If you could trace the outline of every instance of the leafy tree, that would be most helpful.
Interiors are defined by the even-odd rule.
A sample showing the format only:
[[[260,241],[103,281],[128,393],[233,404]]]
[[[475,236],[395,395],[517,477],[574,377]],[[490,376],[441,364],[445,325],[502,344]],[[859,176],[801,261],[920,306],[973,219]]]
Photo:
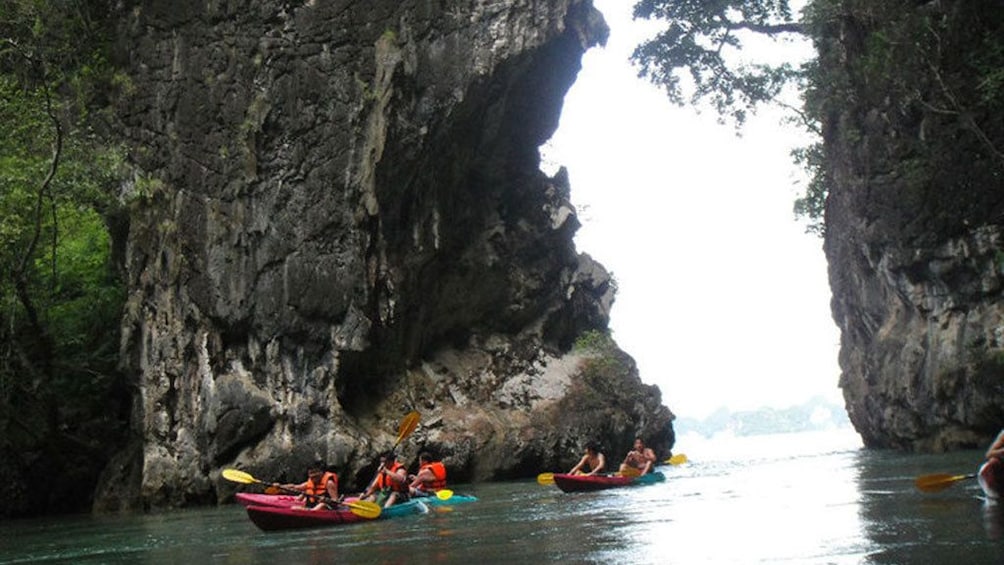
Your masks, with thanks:
[[[794,18],[789,0],[639,0],[634,7],[634,17],[663,21],[666,29],[637,47],[631,59],[640,67],[640,75],[663,87],[674,104],[711,104],[721,117],[739,125],[761,104],[772,102],[787,85],[796,85],[803,95],[803,108],[794,109],[797,119],[812,132],[820,133],[824,117],[879,111],[900,139],[885,139],[893,162],[886,164],[904,182],[883,194],[885,201],[869,203],[921,231],[960,229],[1000,212],[995,192],[979,187],[996,187],[1004,169],[1004,148],[1000,139],[1004,93],[1004,44],[999,1],[919,2],[912,0],[808,0],[799,20]],[[819,51],[829,58],[813,60],[797,68],[788,64],[742,63],[738,55],[744,40],[755,34],[781,38],[800,33],[811,38]],[[826,147],[820,142],[793,152],[794,160],[812,175],[804,195],[795,202],[795,214],[810,219],[809,230],[824,233],[823,212],[831,183],[825,163]],[[853,126],[843,125],[844,135],[854,135]],[[971,156],[969,161],[957,158],[964,153]]]
[[[760,105],[779,102],[782,91],[789,85],[795,85],[804,90],[813,62],[797,67],[789,62],[773,63],[760,62],[744,63],[739,55],[746,39],[766,36],[782,40],[807,34],[805,23],[795,20],[789,0],[640,0],[634,7],[634,18],[661,20],[666,23],[665,29],[636,48],[631,58],[639,67],[641,76],[664,88],[671,102],[681,106],[711,104],[723,122],[729,119],[739,128]],[[827,192],[827,181],[822,163],[822,144],[818,143],[793,151],[794,161],[809,172],[811,179],[804,195],[794,203],[795,216],[810,219],[808,231],[822,233],[823,208]],[[788,106],[797,121],[810,131],[818,133],[819,128],[815,117],[799,108]]]
[[[118,325],[124,290],[112,260],[107,219],[114,217],[116,206],[114,197],[121,161],[119,149],[105,144],[93,126],[100,121],[101,95],[113,75],[104,54],[109,42],[101,20],[111,12],[101,1],[5,0],[0,8],[0,120],[6,130],[0,138],[0,486],[5,515],[85,508],[98,472],[122,433],[127,395],[122,377],[116,370]],[[44,489],[30,488],[41,477],[60,477]]]
[[[743,32],[776,36],[804,33],[803,25],[794,21],[788,0],[686,0],[641,0],[634,7],[634,18],[663,20],[667,27],[651,39],[645,41],[635,49],[631,59],[640,67],[640,75],[663,87],[671,101],[679,105],[710,102],[721,116],[730,118],[740,125],[757,105],[774,100],[786,84],[800,76],[800,71],[788,63],[774,64],[761,63],[743,64],[734,57],[742,48]]]

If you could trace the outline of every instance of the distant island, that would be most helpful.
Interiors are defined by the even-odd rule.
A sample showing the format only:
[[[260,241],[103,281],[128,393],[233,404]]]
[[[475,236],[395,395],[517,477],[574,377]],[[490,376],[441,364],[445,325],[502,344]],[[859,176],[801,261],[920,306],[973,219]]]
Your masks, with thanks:
[[[720,433],[727,433],[737,436],[742,436],[852,428],[844,407],[833,403],[820,396],[811,399],[802,404],[781,409],[765,407],[754,410],[733,412],[723,407],[703,419],[679,417],[674,421],[673,427],[678,438],[692,433],[708,438]]]

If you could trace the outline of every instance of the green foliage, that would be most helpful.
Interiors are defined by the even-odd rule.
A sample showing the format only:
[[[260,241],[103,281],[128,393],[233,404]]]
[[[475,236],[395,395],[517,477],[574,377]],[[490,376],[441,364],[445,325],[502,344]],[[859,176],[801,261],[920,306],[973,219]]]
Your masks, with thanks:
[[[591,383],[593,390],[605,390],[621,379],[629,371],[629,367],[621,351],[607,331],[591,330],[580,335],[574,345],[574,351],[591,354],[590,358],[583,362],[582,373],[585,381]]]
[[[887,2],[814,0],[807,21],[821,54],[820,62],[809,72],[806,109],[814,118],[836,124],[834,145],[846,149],[838,165],[868,178],[869,190],[856,194],[851,205],[865,213],[874,227],[906,240],[951,237],[980,224],[995,221],[1004,211],[1002,184],[1004,172],[1004,98],[1004,14],[993,0],[922,4],[905,0]],[[815,212],[809,192],[805,209]]]
[[[806,188],[804,195],[796,199],[793,210],[796,217],[801,218],[806,218],[810,221],[805,231],[822,236],[825,232],[825,226],[823,220],[828,189],[830,182],[825,164],[825,154],[822,142],[818,142],[792,151],[793,161],[810,173],[810,180]]]
[[[602,354],[606,354],[617,350],[616,345],[608,332],[599,330],[589,330],[581,334],[575,341],[574,348],[577,351],[589,351]]]
[[[667,27],[653,38],[638,45],[631,58],[640,68],[640,75],[663,87],[671,102],[679,105],[690,104],[696,106],[708,103],[715,109],[721,121],[731,120],[738,128],[761,105],[775,102],[788,85],[797,85],[803,92],[809,87],[806,80],[815,63],[798,67],[786,62],[775,64],[756,63],[742,64],[738,56],[743,47],[743,39],[756,35],[783,37],[806,33],[803,24],[795,21],[788,0],[716,1],[640,0],[634,7],[634,17],[665,21]],[[829,180],[825,175],[821,142],[792,152],[796,164],[807,168],[811,176],[804,195],[794,203],[795,216],[809,219],[808,231],[823,235],[823,213]],[[818,115],[799,110],[799,123],[818,134]]]
[[[734,56],[742,49],[742,31],[775,35],[801,32],[801,28],[793,19],[787,0],[747,0],[717,1],[641,0],[634,7],[634,18],[655,19],[666,22],[666,28],[637,47],[631,57],[640,68],[640,75],[663,87],[671,101],[679,105],[709,102],[722,118],[728,117],[739,126],[745,122],[748,113],[760,104],[774,100],[785,85],[799,76],[799,70],[789,64],[740,64]]]
[[[105,219],[119,211],[115,194],[122,175],[122,151],[104,143],[94,126],[101,123],[105,97],[116,74],[106,62],[107,36],[102,25],[112,12],[107,2],[18,0],[4,2],[0,15],[0,121],[6,129],[0,139],[0,479],[0,495],[5,499],[4,516],[86,508],[96,476],[124,433],[130,397],[123,377],[117,370],[118,327],[125,291],[111,256],[111,242]],[[39,476],[58,476],[61,488],[30,489]]]
[[[997,0],[918,2],[910,0],[809,0],[798,23],[794,21],[787,0],[713,1],[639,0],[634,8],[636,17],[664,21],[666,29],[637,48],[632,57],[643,75],[664,88],[674,104],[711,104],[721,116],[741,125],[750,111],[774,98],[786,85],[797,85],[804,97],[799,119],[812,131],[822,133],[817,123],[831,126],[825,149],[840,147],[846,151],[832,162],[820,144],[794,151],[793,158],[812,175],[804,195],[795,202],[795,214],[810,219],[809,231],[823,234],[823,214],[832,180],[829,172],[836,166],[870,174],[867,201],[851,203],[870,219],[907,238],[938,237],[957,233],[1004,215],[1004,111],[1004,14]],[[803,33],[813,40],[820,58],[797,69],[786,64],[741,66],[736,55],[743,47],[742,32],[773,35]]]

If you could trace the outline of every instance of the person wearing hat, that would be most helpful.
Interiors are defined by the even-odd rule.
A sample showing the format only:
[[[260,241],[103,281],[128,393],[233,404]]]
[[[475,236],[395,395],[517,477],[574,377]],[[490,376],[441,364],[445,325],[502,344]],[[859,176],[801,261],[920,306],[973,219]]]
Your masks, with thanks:
[[[383,500],[383,507],[387,508],[398,502],[408,501],[408,481],[406,468],[397,461],[395,452],[391,451],[380,456],[380,462],[375,477],[359,499],[372,501]]]

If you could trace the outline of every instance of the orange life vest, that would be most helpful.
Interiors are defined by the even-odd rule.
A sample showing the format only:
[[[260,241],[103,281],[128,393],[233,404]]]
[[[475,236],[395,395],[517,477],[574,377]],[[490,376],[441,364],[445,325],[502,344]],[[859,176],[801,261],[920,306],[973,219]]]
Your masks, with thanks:
[[[329,480],[333,480],[337,488],[338,479],[337,474],[330,472],[325,472],[322,476],[320,482],[315,484],[314,482],[308,479],[303,485],[302,483],[304,495],[323,497],[328,496],[326,486]]]
[[[407,480],[400,483],[396,483],[388,478],[388,474],[394,473],[403,466],[399,462],[395,462],[389,469],[386,469],[380,473],[377,479],[377,488],[381,490],[388,489],[400,492],[408,492]]]
[[[422,489],[428,491],[437,491],[446,487],[446,469],[442,462],[437,461],[420,466],[420,470],[424,469],[428,469],[433,473],[435,480],[431,481],[425,480],[422,485]]]

